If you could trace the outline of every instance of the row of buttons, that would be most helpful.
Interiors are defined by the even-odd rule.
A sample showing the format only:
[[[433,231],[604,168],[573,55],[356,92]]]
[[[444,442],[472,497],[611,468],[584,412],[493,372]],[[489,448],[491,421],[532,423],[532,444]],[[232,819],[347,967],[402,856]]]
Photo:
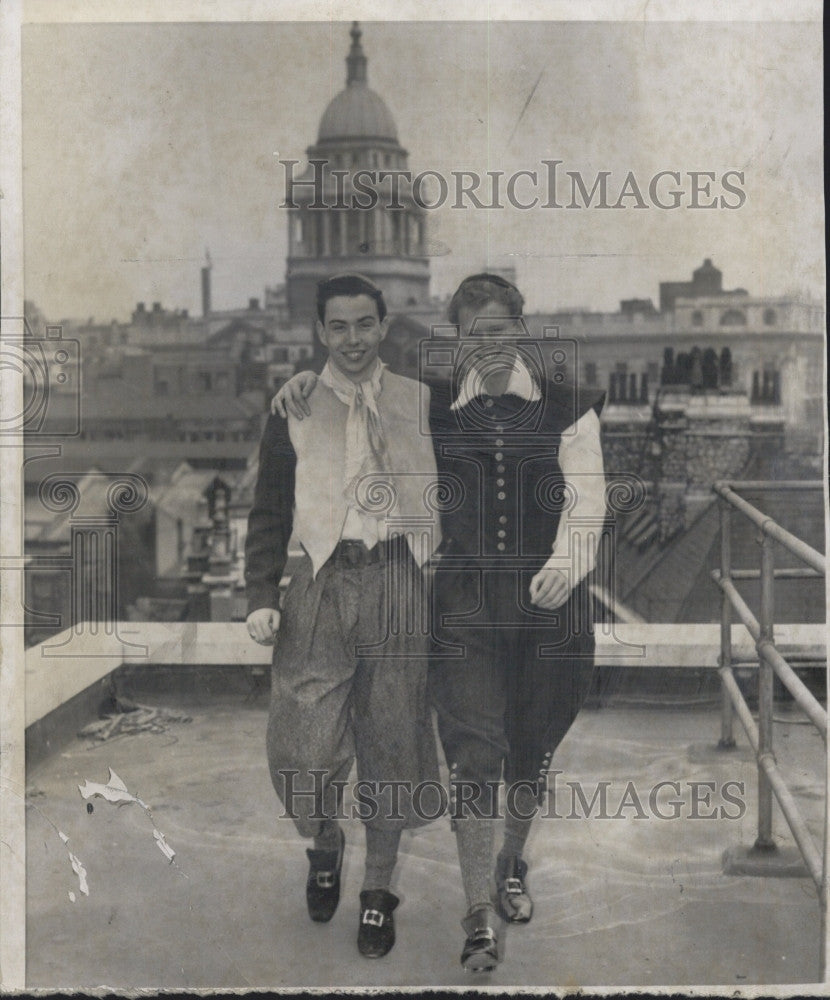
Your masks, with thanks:
[[[495,454],[495,459],[498,463],[496,473],[505,473],[505,467],[502,463],[504,458],[503,452],[499,450]],[[506,493],[502,490],[497,491],[497,498],[500,502],[506,500]],[[500,437],[496,437],[495,442],[496,448],[501,449],[504,445],[504,440]],[[507,549],[504,541],[499,541],[496,547],[499,552],[503,552]],[[504,478],[497,478],[496,483],[497,487],[504,487],[505,483]],[[501,515],[498,520],[502,525],[507,524],[507,516]],[[506,538],[506,532],[500,529],[497,534],[500,539]],[[503,425],[496,428],[497,433],[503,433]]]

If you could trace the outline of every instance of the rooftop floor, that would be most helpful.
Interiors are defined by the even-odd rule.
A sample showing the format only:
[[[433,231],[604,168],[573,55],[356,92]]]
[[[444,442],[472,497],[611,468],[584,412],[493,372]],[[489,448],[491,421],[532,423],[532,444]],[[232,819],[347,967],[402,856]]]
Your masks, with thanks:
[[[566,987],[716,984],[728,987],[816,982],[819,974],[819,907],[811,879],[724,876],[721,859],[724,849],[755,840],[757,773],[742,733],[736,751],[714,752],[718,715],[712,708],[670,710],[607,708],[584,710],[555,757],[554,810],[565,816],[572,812],[568,780],[579,781],[589,801],[599,781],[607,781],[609,818],[539,818],[526,851],[536,909],[532,923],[503,931],[503,962],[494,973],[472,978],[459,967],[464,903],[453,839],[446,816],[405,837],[393,888],[403,900],[396,914],[398,945],[382,960],[366,961],[356,951],[358,899],[363,863],[363,833],[357,820],[348,821],[343,899],[330,925],[312,924],[304,911],[305,843],[280,815],[265,761],[266,695],[195,700],[166,695],[152,704],[189,713],[193,719],[98,743],[78,738],[29,770],[27,796],[27,987],[195,989],[202,987]],[[779,707],[775,732],[777,755],[816,840],[821,843],[824,787],[822,739],[794,708]],[[91,812],[77,790],[85,780],[106,783],[110,767],[150,809],[90,798]],[[682,819],[659,819],[649,804],[649,792],[660,781],[679,781]],[[697,809],[703,817],[722,806],[732,818],[692,819],[692,781],[716,783],[710,802]],[[635,806],[619,807],[630,781],[647,817],[635,818]],[[72,852],[86,871],[89,895],[83,895],[68,854]],[[170,864],[153,837],[154,825],[177,854]],[[782,845],[792,841],[779,813],[774,828]],[[668,813],[672,790],[659,797],[659,809]],[[725,781],[745,783],[731,786],[732,804],[722,794]]]

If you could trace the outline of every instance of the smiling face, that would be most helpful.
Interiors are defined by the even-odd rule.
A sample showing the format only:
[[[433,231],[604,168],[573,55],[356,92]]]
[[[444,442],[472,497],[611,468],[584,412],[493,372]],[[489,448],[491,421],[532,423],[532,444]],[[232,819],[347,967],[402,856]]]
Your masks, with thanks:
[[[354,382],[363,381],[370,377],[377,359],[379,346],[387,332],[389,317],[380,320],[376,303],[369,295],[362,294],[355,296],[336,296],[326,301],[324,322],[317,321],[317,333],[322,343],[328,348],[330,361],[341,373]]]

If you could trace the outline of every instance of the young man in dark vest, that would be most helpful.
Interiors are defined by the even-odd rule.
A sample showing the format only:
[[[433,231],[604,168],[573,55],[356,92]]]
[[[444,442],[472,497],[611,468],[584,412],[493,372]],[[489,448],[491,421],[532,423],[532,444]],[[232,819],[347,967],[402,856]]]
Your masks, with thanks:
[[[429,635],[409,625],[423,619],[425,590],[420,567],[440,540],[439,529],[423,531],[429,512],[423,498],[435,484],[435,463],[429,436],[420,432],[422,410],[425,424],[428,402],[424,386],[387,371],[377,355],[389,324],[382,292],[361,275],[340,275],[319,283],[317,333],[330,354],[308,415],[303,422],[269,417],[261,442],[259,468],[246,542],[247,627],[255,642],[274,645],[267,753],[273,785],[301,835],[314,838],[306,889],[308,911],[313,921],[330,921],[338,904],[345,837],[339,824],[344,788],[356,756],[360,787],[360,814],[366,829],[366,863],[357,946],[365,957],[382,957],[395,943],[393,911],[400,901],[389,889],[402,829],[424,823],[414,807],[413,791],[420,783],[437,780],[437,757],[426,693]],[[306,554],[288,586],[280,613],[279,588],[292,532]],[[400,533],[417,522],[420,531]]]
[[[431,687],[452,790],[462,790],[452,809],[468,912],[463,922],[467,935],[461,961],[471,972],[492,969],[498,962],[497,928],[490,897],[496,788],[505,779],[504,840],[494,868],[499,914],[510,923],[528,923],[533,910],[522,851],[544,792],[552,755],[576,717],[586,695],[593,665],[594,638],[586,578],[595,560],[605,512],[605,486],[598,426],[603,397],[549,377],[520,344],[527,339],[522,318],[523,299],[515,285],[494,274],[477,274],[462,282],[450,303],[448,318],[463,338],[472,336],[479,345],[466,355],[449,380],[431,381],[430,425],[440,478],[458,499],[442,515],[443,540],[434,575],[436,653],[431,666]],[[299,417],[314,381],[306,372],[277,395]]]

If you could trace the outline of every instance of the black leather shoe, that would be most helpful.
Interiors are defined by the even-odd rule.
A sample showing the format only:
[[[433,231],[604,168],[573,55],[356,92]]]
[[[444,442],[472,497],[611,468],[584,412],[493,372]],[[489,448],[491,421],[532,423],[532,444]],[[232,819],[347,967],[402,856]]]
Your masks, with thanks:
[[[397,896],[385,890],[365,890],[360,893],[361,910],[357,944],[360,954],[368,958],[380,958],[387,954],[395,944],[395,933],[393,912],[400,902]]]
[[[460,961],[465,970],[473,973],[490,971],[496,968],[499,960],[497,932],[494,927],[494,914],[490,906],[483,906],[471,912],[461,923],[468,935],[462,952]]]
[[[310,864],[306,887],[306,899],[310,918],[316,922],[329,922],[336,911],[340,897],[340,877],[343,860],[345,837],[342,829],[339,829],[340,845],[338,850],[326,850],[306,849]]]
[[[495,876],[499,914],[507,921],[513,923],[526,923],[530,921],[533,911],[533,902],[529,894],[525,880],[527,875],[527,863],[514,854],[506,863],[497,860]]]

